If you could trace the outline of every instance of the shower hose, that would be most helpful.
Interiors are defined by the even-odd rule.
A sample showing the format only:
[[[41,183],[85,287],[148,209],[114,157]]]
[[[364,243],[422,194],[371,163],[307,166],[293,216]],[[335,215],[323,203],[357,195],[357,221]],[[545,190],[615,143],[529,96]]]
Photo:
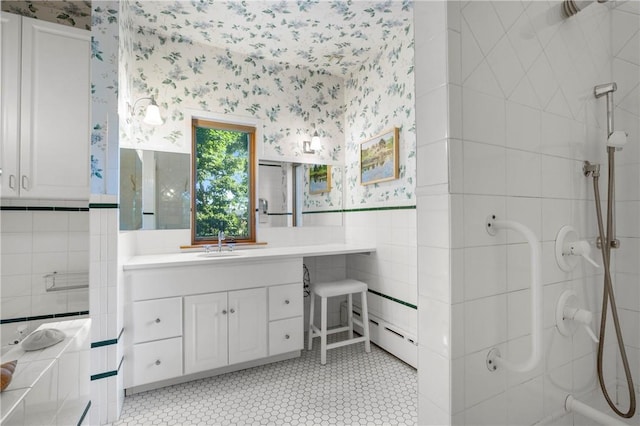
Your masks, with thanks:
[[[613,223],[612,191],[613,187],[613,152],[609,151],[609,192],[607,210],[607,234],[605,239],[599,189],[599,173],[593,173],[593,180],[599,235],[601,243],[604,272],[604,279],[601,321],[597,357],[597,375],[602,392],[611,409],[618,415],[624,418],[630,418],[634,416],[636,408],[636,399],[634,387],[628,360],[623,340],[612,284],[610,266],[611,242]],[[612,315],[619,349],[627,382],[629,395],[629,409],[626,413],[619,410],[611,398],[606,387],[603,370],[603,361],[607,311],[610,302]]]

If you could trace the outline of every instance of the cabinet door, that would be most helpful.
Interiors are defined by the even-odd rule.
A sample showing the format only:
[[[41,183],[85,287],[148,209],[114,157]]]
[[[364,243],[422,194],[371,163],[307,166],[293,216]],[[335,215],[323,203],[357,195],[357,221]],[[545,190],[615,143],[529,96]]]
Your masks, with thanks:
[[[229,315],[227,311],[227,292],[184,297],[184,369],[186,374],[222,367],[228,364],[228,348],[227,319]]]
[[[1,179],[1,197],[14,197],[18,196],[20,122],[19,114],[20,106],[20,76],[21,16],[7,13],[0,13],[1,45],[1,53],[0,58],[1,65],[0,114],[1,127],[0,144],[1,148],[0,155],[0,167],[2,172]]]
[[[49,198],[88,199],[90,175],[89,171],[90,123],[90,31],[23,17],[22,27],[21,129],[20,176],[19,182],[21,197]]]
[[[238,363],[261,358],[267,356],[267,305],[266,288],[251,289],[229,292],[229,363]]]

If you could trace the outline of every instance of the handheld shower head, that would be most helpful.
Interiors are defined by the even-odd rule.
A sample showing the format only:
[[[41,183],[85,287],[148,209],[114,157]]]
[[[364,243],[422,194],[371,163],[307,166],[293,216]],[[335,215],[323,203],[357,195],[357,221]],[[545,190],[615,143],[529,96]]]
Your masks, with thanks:
[[[594,95],[597,99],[603,96],[606,96],[607,118],[607,137],[609,138],[612,136],[614,127],[613,110],[614,112],[613,92],[617,91],[617,84],[614,82],[598,85],[594,87]]]
[[[628,133],[624,131],[613,131],[609,136],[607,140],[607,147],[612,147],[616,149],[616,151],[621,151],[624,146],[627,142]]]
[[[594,0],[564,0],[562,4],[562,12],[564,17],[569,18],[575,15],[590,4],[594,2]],[[604,3],[609,0],[598,0],[598,3]]]

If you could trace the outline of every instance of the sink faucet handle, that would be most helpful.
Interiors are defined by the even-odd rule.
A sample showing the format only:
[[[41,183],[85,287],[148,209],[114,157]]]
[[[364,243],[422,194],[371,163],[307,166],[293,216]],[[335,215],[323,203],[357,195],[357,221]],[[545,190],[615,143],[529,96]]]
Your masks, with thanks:
[[[210,244],[206,244],[208,245],[204,245],[204,247],[205,253],[209,253],[212,247]]]

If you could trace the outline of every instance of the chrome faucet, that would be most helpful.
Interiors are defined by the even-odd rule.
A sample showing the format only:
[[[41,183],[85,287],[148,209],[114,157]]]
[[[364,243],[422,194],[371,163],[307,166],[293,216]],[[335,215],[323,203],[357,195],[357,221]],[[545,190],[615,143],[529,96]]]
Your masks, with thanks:
[[[222,241],[226,240],[225,239],[225,236],[224,232],[220,230],[218,233],[218,252],[222,252]]]

